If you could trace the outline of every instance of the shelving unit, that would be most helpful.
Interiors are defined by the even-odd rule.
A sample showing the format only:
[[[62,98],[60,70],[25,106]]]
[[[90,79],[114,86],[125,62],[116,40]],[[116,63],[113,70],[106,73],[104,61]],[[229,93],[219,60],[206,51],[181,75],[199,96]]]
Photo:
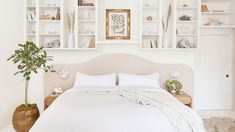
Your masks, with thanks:
[[[162,42],[162,29],[161,25],[162,19],[161,4],[161,0],[143,0],[141,4],[142,6],[142,15],[141,19],[142,31],[141,39],[142,39],[141,45],[141,49],[152,49],[161,48]]]
[[[85,49],[87,50],[92,49],[96,49],[97,45],[97,40],[96,42],[97,34],[96,28],[97,22],[97,14],[96,16],[97,10],[97,2],[96,0],[92,0],[88,1],[89,0],[83,0],[83,3],[91,3],[95,6],[87,6],[79,5],[78,1],[75,2],[75,48],[78,49]]]
[[[172,21],[176,21],[173,24],[174,33],[173,34],[173,44],[171,48],[190,49],[197,49],[199,46],[199,31],[200,23],[199,25],[200,17],[199,9],[200,5],[200,1],[198,0],[175,0],[173,6],[173,13],[174,20]],[[191,17],[191,18],[187,20],[180,19],[183,15],[187,15],[187,16]]]
[[[202,8],[201,13],[201,19],[202,17],[201,26],[203,28],[234,28],[235,26],[235,8],[234,10],[235,1],[233,0],[222,0],[224,1],[218,0],[202,0],[202,6],[203,4],[205,9]]]
[[[64,42],[63,38],[64,30],[63,32],[64,27],[63,22],[64,24],[63,0],[55,0],[53,1],[41,0],[38,2],[39,10],[39,43],[40,45],[45,47],[46,48],[64,48]]]
[[[37,42],[36,39],[36,26],[37,28],[36,22],[38,11],[37,13],[36,5],[36,1],[34,0],[25,0],[25,19],[24,17],[25,23],[25,40],[27,40],[31,41],[35,43]]]
[[[135,5],[131,7],[126,5],[122,8],[130,9],[133,13],[131,15],[131,40],[106,40],[105,35],[105,9],[110,7],[102,3],[98,2],[98,0],[83,0],[84,3],[93,3],[95,6],[79,5],[77,0],[25,0],[25,40],[32,41],[39,45],[51,50],[85,50],[96,49],[98,44],[139,44],[141,49],[157,49],[165,51],[166,50],[175,51],[173,50],[182,51],[187,49],[179,48],[178,43],[183,39],[188,40],[184,42],[192,43],[192,48],[187,50],[192,51],[199,48],[200,29],[235,29],[235,8],[232,7],[235,5],[235,0],[175,0],[171,1],[172,7],[172,20],[170,24],[171,33],[169,37],[170,46],[165,49],[161,48],[162,46],[163,31],[162,26],[162,18],[163,14],[166,14],[166,9],[163,11],[163,0],[140,0],[139,3],[131,3]],[[67,13],[75,11],[75,20],[74,31],[72,35],[74,39],[73,43],[74,43],[73,47],[68,46],[69,41],[69,36],[67,22]],[[188,15],[193,17],[190,21],[183,21],[178,18],[183,15]],[[201,12],[201,4],[207,5],[208,11]],[[56,40],[59,45],[53,46],[47,44]],[[110,5],[115,6],[122,7],[122,3],[118,2]],[[211,24],[207,24],[209,18],[216,21]],[[60,11],[59,20],[56,16],[59,9]],[[47,14],[51,18],[46,18]],[[51,16],[55,16],[52,20]]]
[[[25,8],[26,6],[25,13],[25,18],[26,22],[25,27],[25,40],[29,41],[33,41],[35,43],[39,46],[43,46],[46,48],[64,48],[64,39],[63,41],[64,35],[64,26],[63,5],[63,0],[56,0],[52,1],[42,0],[25,0]],[[32,17],[32,12],[35,12],[36,15]],[[31,15],[29,15],[29,12],[31,12]]]

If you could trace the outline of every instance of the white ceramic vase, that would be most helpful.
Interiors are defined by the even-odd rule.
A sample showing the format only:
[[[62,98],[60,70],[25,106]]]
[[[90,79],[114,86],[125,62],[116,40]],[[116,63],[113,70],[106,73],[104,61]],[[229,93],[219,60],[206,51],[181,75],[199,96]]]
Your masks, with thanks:
[[[168,39],[167,32],[164,32],[163,35],[162,44],[163,48],[168,48],[169,44]]]
[[[73,34],[69,34],[68,43],[68,48],[74,48],[74,35]]]

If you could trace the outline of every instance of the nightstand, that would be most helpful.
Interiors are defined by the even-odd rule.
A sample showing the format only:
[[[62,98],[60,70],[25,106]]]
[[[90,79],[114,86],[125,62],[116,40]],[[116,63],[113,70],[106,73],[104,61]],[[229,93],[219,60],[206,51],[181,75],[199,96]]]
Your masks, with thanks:
[[[49,96],[44,99],[44,110],[46,110],[54,101],[59,95],[51,95]]]
[[[191,96],[185,93],[183,94],[171,94],[179,100],[179,101],[188,106],[191,108],[192,100]]]

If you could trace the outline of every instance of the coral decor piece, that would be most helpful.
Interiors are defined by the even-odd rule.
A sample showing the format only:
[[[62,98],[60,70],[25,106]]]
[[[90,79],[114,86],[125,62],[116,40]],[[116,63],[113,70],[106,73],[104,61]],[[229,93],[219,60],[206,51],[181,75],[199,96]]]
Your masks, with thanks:
[[[178,18],[182,21],[191,21],[192,17],[193,16],[186,15],[184,15]]]

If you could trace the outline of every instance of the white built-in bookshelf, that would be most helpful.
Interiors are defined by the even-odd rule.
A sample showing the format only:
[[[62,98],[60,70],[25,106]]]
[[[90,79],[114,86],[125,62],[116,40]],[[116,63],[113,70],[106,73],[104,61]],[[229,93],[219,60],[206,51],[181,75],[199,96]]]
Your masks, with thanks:
[[[173,6],[174,19],[173,28],[173,41],[172,48],[179,48],[194,49],[198,48],[199,39],[199,35],[200,27],[199,29],[200,23],[200,12],[199,14],[200,6],[200,1],[196,0],[175,0]]]
[[[98,45],[105,44],[131,44],[140,45],[140,49],[147,49],[152,50],[156,49],[163,50],[180,50],[199,49],[200,29],[210,29],[214,28],[229,29],[235,28],[235,8],[232,7],[235,5],[235,0],[171,0],[171,14],[170,23],[167,37],[169,45],[165,47],[163,45],[163,39],[165,35],[163,32],[162,20],[165,20],[167,12],[166,5],[166,1],[162,0],[142,0],[132,3],[131,7],[129,8],[130,4],[126,4],[116,3],[119,1],[102,0],[104,1],[92,0],[83,0],[83,5],[79,4],[79,0],[25,0],[25,40],[34,42],[40,46],[44,46],[48,50],[88,50],[97,49]],[[131,11],[131,40],[106,40],[105,35],[105,9],[130,9]],[[72,22],[71,31],[68,27],[69,20],[68,19],[68,13]],[[190,17],[190,20],[184,20],[182,19],[184,15]],[[111,2],[108,4],[103,2]]]
[[[96,0],[83,0],[83,3],[83,4],[79,3],[79,0],[76,0],[75,5],[75,48],[80,49],[96,49],[97,45],[96,42],[97,30],[96,32],[97,20],[96,14],[97,6],[96,8],[97,2]],[[92,4],[93,5],[88,5],[84,4],[84,3]]]
[[[28,41],[32,41],[39,45],[39,46],[43,46],[46,48],[64,48],[64,25],[63,4],[63,0],[57,0],[49,2],[50,1],[44,0],[25,0],[25,7],[26,7],[25,12],[26,16],[25,19],[26,23],[25,28],[25,39]]]
[[[201,2],[202,6],[201,13],[201,27],[204,28],[235,28],[235,10],[234,5],[235,7],[235,1],[233,0],[202,0]]]
[[[37,16],[38,16],[37,13],[38,13],[36,7],[36,1],[32,0],[29,0],[25,1],[25,15],[26,13],[25,18],[25,40],[31,41],[36,43],[39,41],[36,41],[36,34],[37,24],[36,26]]]
[[[38,7],[39,13],[39,43],[40,45],[46,47],[44,48],[64,48],[65,44],[64,46],[64,19],[63,0],[55,0],[51,1],[45,0],[40,0],[38,4],[40,6]],[[53,43],[57,45],[54,47],[53,44]]]
[[[161,4],[161,0],[143,0],[141,1],[142,15],[141,19],[142,31],[141,37],[142,39],[141,48],[144,49],[155,49],[161,47],[162,43],[162,27],[161,29],[162,23],[162,12],[161,8],[162,8]]]

